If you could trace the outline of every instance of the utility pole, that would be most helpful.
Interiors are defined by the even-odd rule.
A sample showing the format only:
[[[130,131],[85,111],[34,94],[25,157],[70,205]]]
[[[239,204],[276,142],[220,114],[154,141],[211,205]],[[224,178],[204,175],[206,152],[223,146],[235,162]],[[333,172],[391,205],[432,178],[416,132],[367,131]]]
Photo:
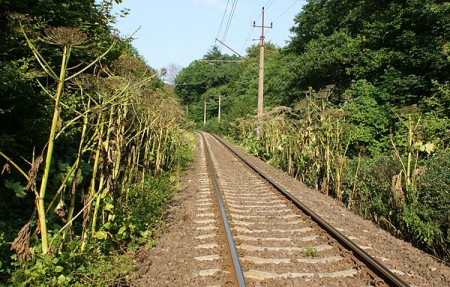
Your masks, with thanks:
[[[264,38],[265,40],[264,33],[264,29],[267,28],[272,28],[273,24],[271,22],[270,26],[265,26],[265,22],[264,7],[262,7],[262,24],[261,26],[257,26],[255,20],[253,23],[253,27],[260,27],[261,29],[260,44],[260,56],[259,75],[258,94],[257,115],[258,119],[260,119],[262,115],[263,111],[263,107],[264,87]]]
[[[205,94],[204,101],[204,118],[203,122],[204,126],[206,126],[206,122],[207,116],[206,118],[207,103],[207,97]]]
[[[220,123],[221,119],[221,95],[219,92],[218,105],[218,123]]]

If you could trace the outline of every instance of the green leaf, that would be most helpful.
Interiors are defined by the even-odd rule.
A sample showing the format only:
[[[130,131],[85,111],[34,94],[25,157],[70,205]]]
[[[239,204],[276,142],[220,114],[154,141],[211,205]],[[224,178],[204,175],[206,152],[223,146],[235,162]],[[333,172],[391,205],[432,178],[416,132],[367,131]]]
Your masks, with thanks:
[[[52,256],[47,254],[48,255],[44,255],[43,260],[44,258],[44,263],[49,266],[51,266],[53,261],[53,260]]]
[[[115,206],[109,203],[105,205],[104,210],[107,211],[111,211],[114,207]]]
[[[55,268],[55,272],[59,273],[63,271],[64,268],[61,266],[56,266]]]
[[[58,278],[58,284],[61,285],[65,283],[69,283],[68,282],[67,278],[63,275],[61,274]]]
[[[117,234],[120,235],[124,233],[126,231],[127,227],[126,226],[122,226],[119,230]]]
[[[429,154],[430,154],[435,151],[436,148],[435,144],[431,143],[426,143],[425,146],[424,150]]]
[[[25,187],[20,184],[20,182],[14,182],[7,180],[5,180],[5,187],[14,191],[17,197],[22,198],[23,198],[27,195],[25,191],[26,190]]]
[[[420,142],[415,143],[414,147],[419,150],[428,154],[430,154],[434,152],[436,148],[435,144],[431,143],[426,143],[425,145],[422,141],[418,141]]]
[[[107,237],[107,233],[104,231],[97,231],[94,236],[96,238],[101,240],[105,240]]]

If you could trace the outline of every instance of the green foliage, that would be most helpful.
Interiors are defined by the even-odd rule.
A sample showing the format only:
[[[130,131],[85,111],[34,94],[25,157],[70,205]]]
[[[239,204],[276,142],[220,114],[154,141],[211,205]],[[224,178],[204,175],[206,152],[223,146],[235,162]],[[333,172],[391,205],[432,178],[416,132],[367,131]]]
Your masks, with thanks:
[[[317,249],[313,247],[308,247],[304,249],[303,248],[302,255],[305,257],[318,257],[319,253]]]
[[[3,249],[7,246],[5,239],[5,235],[3,231],[0,231],[0,258],[2,258],[4,257],[2,253],[3,253]],[[0,261],[0,282],[2,282],[4,281],[2,277],[6,270],[4,268],[6,267],[2,261]]]
[[[128,274],[132,269],[131,258],[122,255],[120,256],[102,252],[100,248],[97,248],[85,253],[62,253],[57,256],[45,255],[38,255],[30,262],[15,264],[15,268],[8,283],[12,286],[104,286],[119,285],[125,282]]]
[[[410,225],[408,230],[417,233],[415,239],[428,250],[437,256],[441,255],[446,260],[450,260],[450,220],[448,210],[450,210],[450,178],[448,175],[450,171],[450,150],[436,152],[426,163],[425,167],[420,171],[424,173],[420,177],[418,185],[419,195],[418,203],[421,205],[411,210],[419,220],[420,226]]]
[[[193,62],[179,73],[175,79],[175,91],[181,99],[183,104],[190,104],[202,101],[208,90],[212,88],[218,88],[228,83],[234,75],[235,70],[237,66],[237,62],[238,58],[235,56],[222,55],[217,47],[213,47],[202,59]]]
[[[105,235],[110,233],[114,242],[128,243],[130,247],[143,244],[150,239],[163,222],[164,209],[172,194],[174,187],[172,174],[164,174],[157,177],[151,177],[146,180],[143,188],[138,184],[131,187],[128,195],[128,199],[124,202],[117,202],[115,206],[111,204],[109,208],[106,208],[109,217],[114,219],[105,223],[101,229],[105,231]]]
[[[203,131],[204,130],[211,133],[222,135],[226,135],[228,134],[230,130],[229,125],[227,122],[223,123],[220,123],[216,120],[218,119],[211,119],[211,120],[207,122],[207,124],[203,127]]]
[[[260,138],[256,137],[256,122],[252,118],[242,119],[227,126],[227,132],[247,150],[309,185],[336,197],[350,208],[400,237],[409,240],[419,247],[441,258],[447,259],[449,254],[448,225],[449,194],[448,179],[450,158],[447,150],[433,155],[437,146],[431,142],[423,142],[421,136],[420,114],[413,108],[397,111],[399,118],[396,135],[393,139],[393,147],[387,143],[386,132],[394,121],[383,107],[376,103],[385,95],[366,81],[360,81],[344,94],[349,101],[343,104],[342,111],[324,100],[324,91],[316,93],[311,91],[306,99],[301,102],[293,109],[285,107],[278,107],[265,114],[263,121],[259,124]]]
[[[222,117],[228,121],[254,114],[257,102],[259,59],[259,45],[253,45],[247,51],[247,57],[242,59],[235,56],[222,55],[217,49],[213,49],[204,56],[202,60],[195,61],[179,73],[175,80],[175,91],[182,100],[183,104],[187,105],[189,119],[199,123],[203,122],[203,101],[207,100],[207,119],[217,116],[217,94],[222,94]],[[295,55],[288,57],[282,54],[280,48],[268,42],[265,46],[266,72],[265,105],[271,107],[287,103],[298,94],[289,87],[287,78],[294,79],[295,71],[291,68],[295,63]]]
[[[255,114],[257,102],[258,84],[258,63],[257,59],[249,59],[245,62],[240,64],[239,76],[236,80],[229,84],[228,93],[224,101],[224,113],[228,115],[230,120]]]
[[[275,49],[270,52],[265,54],[265,72],[264,95],[264,107],[269,108],[284,105],[288,105],[300,96],[301,91],[292,88],[290,85],[297,77],[298,66],[300,63],[299,57],[293,54],[285,54],[279,48]],[[254,98],[255,92],[252,90],[251,96]],[[257,88],[256,82],[255,80],[255,88]],[[252,74],[256,75],[257,73]],[[234,108],[240,107],[238,106]]]
[[[320,87],[330,83],[337,83],[341,92],[350,85],[349,79],[356,80],[365,79],[391,95],[386,101],[394,105],[408,105],[424,101],[431,96],[432,81],[445,82],[449,76],[449,66],[447,46],[450,27],[449,21],[450,9],[448,3],[432,1],[415,1],[393,2],[364,0],[350,1],[326,0],[328,1],[309,1],[302,12],[295,17],[295,25],[292,29],[295,35],[289,44],[288,50],[293,51],[309,61],[304,73],[309,79],[300,82],[296,81],[290,85],[304,89],[309,86]],[[299,76],[303,73],[302,65],[300,65]]]
[[[344,111],[348,113],[347,118],[348,127],[351,131],[352,139],[350,150],[355,153],[367,153],[373,155],[386,150],[388,146],[388,139],[386,135],[389,130],[390,123],[392,122],[391,114],[388,107],[379,105],[387,95],[363,79],[352,84],[352,86],[344,92],[343,97],[349,101],[343,107]]]
[[[346,71],[355,64],[355,60],[359,55],[360,51],[359,46],[359,40],[353,38],[345,31],[337,31],[328,36],[321,35],[316,39],[312,40],[306,44],[304,53],[300,55],[295,70],[296,76],[290,86],[304,90],[311,86],[316,89],[321,88],[329,84],[335,84],[339,87],[346,87],[350,81]]]
[[[184,120],[176,99],[158,78],[156,71],[147,65],[127,40],[120,39],[109,25],[114,20],[111,15],[112,1],[72,1],[68,3],[55,1],[17,2],[0,1],[3,9],[0,13],[0,47],[0,81],[5,84],[0,86],[0,122],[0,142],[2,175],[0,179],[0,209],[9,211],[0,214],[0,253],[2,265],[0,271],[1,281],[20,286],[97,286],[120,285],[129,267],[121,266],[122,259],[115,260],[113,254],[143,243],[152,237],[156,227],[160,225],[163,208],[169,198],[177,175],[188,157],[181,147],[187,144],[183,134]],[[68,34],[58,32],[81,30],[91,37],[86,47],[71,51],[70,60],[60,65],[62,49],[52,44],[67,43]],[[110,47],[113,41],[117,43],[100,65],[80,70],[102,57],[98,56]],[[71,70],[60,74],[72,78],[63,88],[64,79],[59,81],[54,72],[67,67]],[[48,133],[51,120],[56,145],[52,152]],[[3,241],[13,242],[19,231],[23,239],[12,245],[17,255]],[[157,175],[168,171],[175,172],[169,179],[153,179]],[[48,179],[44,193],[36,194],[36,187]],[[36,205],[40,205],[39,213],[44,218],[37,221],[33,213]],[[24,27],[24,34],[17,33],[18,22]],[[48,153],[49,159],[44,166],[39,163]],[[45,248],[44,237],[48,239],[49,250]],[[38,221],[41,226],[40,233],[36,231]],[[43,223],[47,223],[48,231],[42,228]],[[68,56],[69,50],[64,49],[64,55]],[[53,120],[51,114],[56,102]],[[27,14],[27,18],[15,13]],[[48,73],[46,78],[41,68]],[[43,235],[40,241],[36,235]]]
[[[348,166],[344,174],[344,186],[345,200],[346,204],[356,210],[365,217],[371,219],[392,231],[396,231],[392,228],[397,219],[396,218],[399,207],[396,203],[392,194],[391,185],[392,178],[399,173],[400,167],[399,163],[389,156],[383,155],[377,155],[372,158],[364,158],[360,159],[356,158],[349,161]],[[355,177],[356,173],[359,176]]]
[[[15,195],[20,198],[24,198],[26,195],[26,188],[23,186],[22,186],[20,182],[12,182],[8,180],[5,180],[5,187],[14,191]]]

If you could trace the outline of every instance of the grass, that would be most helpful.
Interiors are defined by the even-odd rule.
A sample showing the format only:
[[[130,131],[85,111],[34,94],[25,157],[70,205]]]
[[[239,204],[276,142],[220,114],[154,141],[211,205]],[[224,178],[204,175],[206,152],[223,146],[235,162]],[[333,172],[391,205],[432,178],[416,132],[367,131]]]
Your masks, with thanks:
[[[308,247],[304,249],[303,248],[302,255],[305,257],[318,257],[319,253],[317,249],[313,247]]]

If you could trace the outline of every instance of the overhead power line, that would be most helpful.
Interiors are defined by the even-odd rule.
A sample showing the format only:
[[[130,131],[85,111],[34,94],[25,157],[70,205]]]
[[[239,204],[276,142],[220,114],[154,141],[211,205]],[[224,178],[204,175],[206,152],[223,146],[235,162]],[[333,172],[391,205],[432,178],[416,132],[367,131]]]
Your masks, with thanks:
[[[243,44],[242,49],[241,47],[240,53],[242,53],[242,52],[245,48],[247,44],[250,40],[251,36],[253,33],[255,29],[255,27],[251,26],[250,30],[246,39],[244,43]]]
[[[295,0],[295,1],[278,16],[277,16],[273,22],[275,23],[278,20],[283,16],[290,10],[299,2],[301,1],[299,0]]]
[[[222,39],[223,42],[225,42],[227,35],[231,26],[231,23],[235,13],[238,1],[239,0],[234,0],[232,6],[227,23]]]
[[[227,3],[226,7],[223,14],[221,22],[216,38],[218,38],[223,26],[224,20],[228,10],[230,0],[228,0]]]
[[[274,0],[269,0],[265,6],[266,10],[267,9],[276,1]]]
[[[275,19],[273,22],[275,22],[285,14],[296,4],[297,4],[297,2],[301,1],[299,0],[295,0],[297,1],[293,1],[295,2],[293,3],[285,10],[277,17]]]

